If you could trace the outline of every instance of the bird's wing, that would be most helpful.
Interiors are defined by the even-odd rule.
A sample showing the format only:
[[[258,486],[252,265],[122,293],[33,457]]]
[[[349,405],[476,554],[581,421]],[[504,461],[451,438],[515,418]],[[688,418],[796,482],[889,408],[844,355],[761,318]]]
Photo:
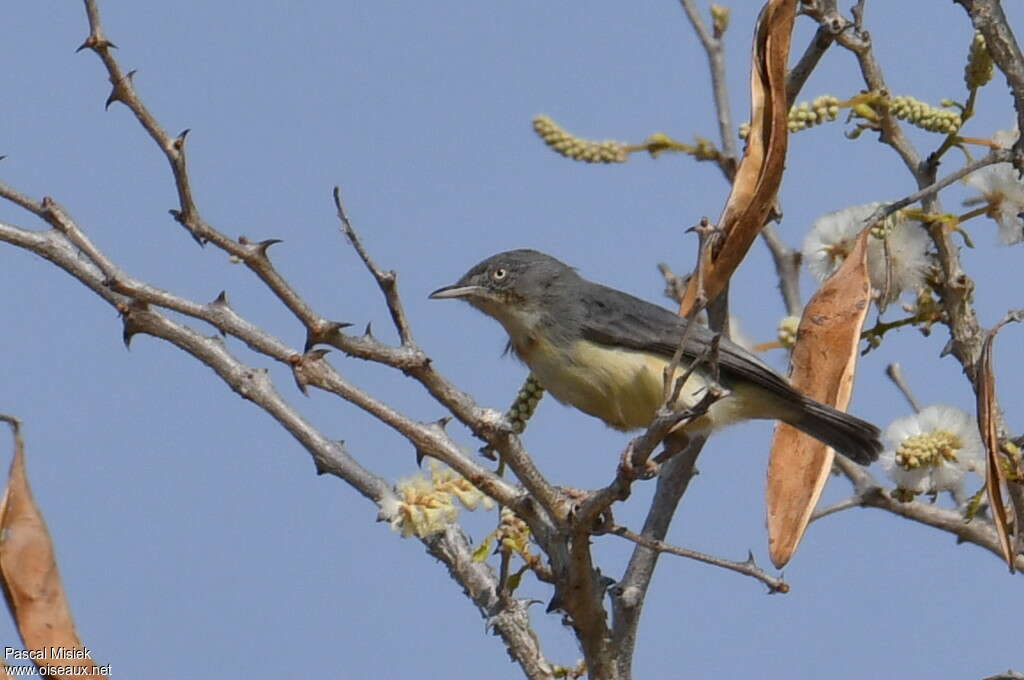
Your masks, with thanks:
[[[582,297],[584,313],[579,325],[584,340],[608,346],[629,348],[671,358],[681,342],[687,321],[667,309],[611,288],[589,282]],[[720,338],[718,362],[723,384],[727,387],[736,380],[749,382],[777,394],[789,396],[795,392],[788,382],[753,354],[725,338]],[[715,335],[705,326],[696,324],[692,329],[683,352],[684,366],[703,353]]]

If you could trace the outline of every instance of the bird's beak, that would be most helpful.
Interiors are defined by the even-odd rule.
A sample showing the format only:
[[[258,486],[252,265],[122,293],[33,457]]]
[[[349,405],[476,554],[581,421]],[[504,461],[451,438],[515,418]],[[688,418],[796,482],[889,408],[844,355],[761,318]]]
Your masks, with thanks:
[[[429,296],[430,299],[449,299],[472,298],[482,298],[488,296],[488,291],[485,287],[477,285],[468,285],[457,283],[434,290]]]

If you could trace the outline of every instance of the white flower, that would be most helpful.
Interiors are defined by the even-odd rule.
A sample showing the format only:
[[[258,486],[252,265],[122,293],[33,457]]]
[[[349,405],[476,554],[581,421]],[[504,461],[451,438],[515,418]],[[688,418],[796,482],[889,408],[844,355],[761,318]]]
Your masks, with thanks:
[[[966,206],[986,202],[989,206],[988,215],[997,221],[999,228],[999,237],[1002,244],[1011,245],[1024,241],[1024,220],[1021,215],[1024,211],[1024,183],[1019,179],[1017,171],[1010,163],[1000,163],[981,168],[970,175],[963,181],[980,192],[980,196],[965,201]],[[1017,130],[1002,130],[992,135],[992,142],[1003,148],[1009,148],[1016,142],[1019,135]]]
[[[872,230],[868,243],[868,265],[871,284],[875,291],[889,290],[883,301],[892,302],[904,291],[913,291],[923,285],[929,264],[927,248],[930,241],[927,232],[920,224],[907,220],[896,213]],[[819,281],[823,281],[833,274],[852,250],[856,239],[868,218],[882,204],[873,203],[855,206],[825,215],[816,220],[804,243],[803,257],[810,271]]]
[[[974,419],[961,409],[946,405],[932,405],[913,415],[898,419],[890,424],[883,435],[888,446],[879,459],[887,474],[896,484],[898,489],[910,495],[947,491],[957,494],[960,490],[963,477],[969,471],[983,475],[985,462],[984,448]]]

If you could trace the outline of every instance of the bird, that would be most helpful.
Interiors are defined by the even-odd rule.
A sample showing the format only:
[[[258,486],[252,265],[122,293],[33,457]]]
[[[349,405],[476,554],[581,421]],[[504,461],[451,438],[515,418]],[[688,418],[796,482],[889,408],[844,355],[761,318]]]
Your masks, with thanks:
[[[460,299],[499,322],[509,336],[509,350],[526,365],[543,388],[561,402],[597,418],[614,429],[626,431],[649,427],[663,401],[665,369],[688,332],[678,375],[706,352],[716,336],[710,329],[651,302],[583,278],[576,270],[554,257],[536,250],[518,249],[495,254],[470,268],[456,283],[434,290],[430,299]],[[681,389],[677,409],[695,406],[712,381],[729,391],[702,415],[681,425],[683,434],[705,434],[750,418],[779,420],[798,429],[859,464],[868,465],[878,458],[882,448],[878,427],[800,393],[783,377],[752,353],[726,338],[718,338],[717,376],[706,360],[696,367]]]

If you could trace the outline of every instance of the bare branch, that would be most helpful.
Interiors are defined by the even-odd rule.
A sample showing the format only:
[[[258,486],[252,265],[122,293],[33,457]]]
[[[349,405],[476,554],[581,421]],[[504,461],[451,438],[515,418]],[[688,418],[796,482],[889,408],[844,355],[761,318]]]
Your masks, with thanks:
[[[866,224],[875,223],[896,212],[919,201],[933,197],[940,191],[983,167],[998,163],[1011,161],[1013,152],[1003,149],[995,149],[982,158],[967,164],[939,180],[934,181],[918,191],[903,198],[881,206],[866,220]]]
[[[978,517],[967,523],[958,511],[942,508],[930,503],[914,502],[905,502],[892,497],[885,488],[878,484],[867,470],[840,456],[836,456],[834,463],[854,485],[854,498],[859,499],[861,506],[882,509],[897,515],[953,534],[962,542],[969,542],[987,550],[1001,560],[1003,559],[996,530],[992,522]],[[1018,570],[1024,567],[1024,555],[1018,555],[1015,563]]]
[[[768,586],[770,593],[788,593],[791,587],[780,578],[771,576],[758,567],[751,553],[743,563],[724,559],[696,551],[675,546],[637,534],[625,527],[616,525],[610,528],[609,533],[620,536],[654,551],[676,555],[733,571],[752,577]]]
[[[971,543],[987,550],[1001,560],[1003,559],[994,525],[990,521],[977,517],[967,523],[959,512],[931,504],[918,502],[902,502],[893,498],[881,487],[875,487],[862,494],[862,504],[866,507],[880,508],[897,515],[953,534],[962,542]],[[1024,568],[1024,555],[1018,554],[1015,559],[1015,566],[1018,572]]]
[[[622,651],[620,655],[626,665],[633,656],[640,617],[654,570],[662,553],[638,544],[632,555],[623,577],[611,592],[613,616],[613,640]],[[661,470],[653,499],[641,532],[641,536],[660,541],[664,539],[677,508],[692,478],[697,474],[696,461],[706,441],[705,436],[693,436],[684,451],[670,460]]]
[[[385,297],[388,309],[400,338],[402,345],[409,345],[413,343],[411,331],[397,289],[397,275],[393,270],[385,272],[376,267],[363,245],[359,236],[353,227],[342,202],[340,188],[336,186],[333,191],[333,195],[338,217],[341,222],[343,231],[351,244],[377,283]]]
[[[823,55],[835,40],[835,36],[842,28],[842,24],[838,25],[829,21],[822,21],[803,54],[790,71],[787,77],[786,88],[788,104],[792,107],[804,85]]]
[[[361,408],[405,436],[416,449],[440,460],[454,469],[479,489],[500,503],[510,507],[520,515],[529,515],[529,510],[523,507],[524,499],[520,491],[464,454],[445,430],[441,423],[419,423],[405,416],[387,404],[374,398],[347,382],[324,358],[325,350],[312,350],[293,366],[298,384],[303,387],[311,385],[337,395]]]
[[[859,495],[854,495],[824,508],[817,509],[812,515],[809,521],[813,522],[829,515],[837,513],[855,507],[862,507],[863,501]]]
[[[855,25],[847,23],[844,29],[836,35],[836,41],[855,55],[861,70],[862,76],[869,90],[879,92],[887,92],[888,90],[881,68],[874,55],[870,38],[866,32],[859,31]],[[880,141],[892,147],[902,159],[906,167],[918,178],[921,158],[903,132],[895,117],[887,110],[880,112]]]
[[[722,152],[718,162],[727,179],[731,181],[734,175],[739,156],[736,140],[736,130],[733,126],[726,79],[725,64],[725,57],[722,39],[714,37],[701,18],[692,0],[680,0],[682,7],[699,38],[708,58],[712,84],[712,90],[719,127],[719,133]]]
[[[761,236],[772,256],[779,282],[779,288],[782,295],[785,307],[789,316],[799,317],[803,306],[801,300],[799,284],[800,267],[802,256],[800,252],[790,248],[785,244],[772,224],[768,224],[761,230]]]

